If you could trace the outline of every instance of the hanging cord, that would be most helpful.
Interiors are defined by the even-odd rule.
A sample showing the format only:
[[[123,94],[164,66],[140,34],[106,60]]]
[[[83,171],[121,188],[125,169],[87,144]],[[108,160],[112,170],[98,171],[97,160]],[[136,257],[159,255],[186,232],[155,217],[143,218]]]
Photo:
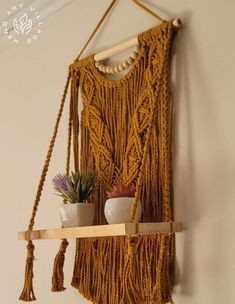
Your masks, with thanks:
[[[69,244],[67,240],[66,239],[62,239],[58,252],[55,257],[53,266],[51,291],[54,292],[58,292],[63,291],[67,288],[64,287],[64,274],[63,270],[66,250]],[[66,175],[69,176],[70,168],[71,145],[72,133],[72,129],[73,121],[72,117],[73,109],[73,100],[72,95],[71,93],[70,100],[69,113],[68,130],[67,151],[66,156],[67,154],[66,161]],[[65,200],[64,203],[68,203]]]
[[[71,73],[69,72],[66,83],[62,99],[60,104],[59,111],[57,116],[55,125],[52,137],[49,146],[47,154],[45,163],[43,167],[42,173],[40,179],[39,185],[37,191],[32,213],[28,229],[29,232],[33,230],[33,228],[37,211],[45,181],[50,162],[56,138],[58,131],[59,125],[62,115],[64,107],[66,97],[71,77]]]
[[[99,29],[102,24],[109,13],[116,2],[118,0],[113,0],[101,18],[93,31],[89,37],[87,41],[80,52],[76,59],[77,60],[78,60],[90,42]]]
[[[166,21],[158,15],[153,11],[151,10],[143,4],[137,0],[132,0],[134,3],[140,7],[145,11],[158,19],[163,22],[164,21]]]
[[[78,140],[79,128],[78,105],[78,96],[79,78],[77,74],[73,72],[71,82],[70,110],[68,128],[68,136],[67,151],[66,170],[66,174],[69,175],[70,159],[71,143],[72,133],[73,135],[73,139],[74,161],[74,168],[76,172],[79,170],[79,147]],[[60,292],[65,290],[64,283],[64,274],[63,269],[65,257],[65,253],[68,245],[68,241],[63,238],[58,252],[54,260],[52,279],[52,284],[51,291],[56,292]]]
[[[113,0],[107,9],[104,14],[99,21],[95,28],[92,32],[87,41],[80,52],[75,61],[79,60],[80,57],[90,42],[93,38],[94,36],[97,32],[107,16],[113,7],[117,0]],[[163,22],[163,21],[166,21],[154,12],[148,8],[143,4],[141,3],[137,0],[131,0],[142,9],[153,16],[159,20]]]
[[[58,131],[59,125],[62,115],[66,98],[71,77],[71,74],[69,70],[63,95],[61,101],[54,128],[53,133],[51,138],[46,156],[46,159],[42,171],[39,183],[37,190],[33,208],[32,213],[28,227],[28,235],[27,256],[25,270],[25,278],[23,290],[21,294],[19,299],[25,301],[31,301],[36,300],[34,293],[33,286],[33,271],[34,251],[34,247],[33,243],[30,239],[30,233],[33,229],[35,218],[40,200],[45,181],[50,162],[56,138]]]
[[[79,84],[78,75],[75,73],[72,79],[71,86],[72,109],[72,114],[71,112],[73,123],[73,143],[74,163],[74,167],[75,171],[78,171],[79,169],[79,145],[78,141],[79,141],[78,137],[79,131],[79,125],[78,106],[78,90]]]
[[[66,156],[67,154],[66,163],[66,174],[68,177],[70,170],[70,162],[71,150],[71,146],[72,130],[72,106],[73,106],[72,102],[72,98],[70,98],[70,103],[69,114],[68,131],[68,136],[67,147],[67,151]]]

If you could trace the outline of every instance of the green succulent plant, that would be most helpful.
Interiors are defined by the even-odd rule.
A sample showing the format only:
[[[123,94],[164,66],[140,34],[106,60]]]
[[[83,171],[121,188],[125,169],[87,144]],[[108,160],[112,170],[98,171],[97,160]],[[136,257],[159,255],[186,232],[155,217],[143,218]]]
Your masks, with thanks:
[[[56,189],[56,194],[63,198],[66,201],[70,203],[82,203],[86,202],[89,197],[94,191],[95,180],[95,176],[93,172],[89,172],[86,176],[79,171],[75,172],[71,172],[70,176],[63,174],[60,173],[55,176],[52,181],[55,191]]]

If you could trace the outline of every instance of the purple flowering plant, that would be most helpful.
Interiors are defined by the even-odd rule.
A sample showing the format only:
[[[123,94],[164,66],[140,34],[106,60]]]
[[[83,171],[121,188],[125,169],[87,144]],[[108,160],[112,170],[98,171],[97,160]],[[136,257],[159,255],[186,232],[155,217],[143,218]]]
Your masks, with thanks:
[[[53,178],[52,183],[57,195],[58,195],[63,198],[66,202],[73,203],[84,203],[94,191],[95,180],[95,176],[93,172],[89,172],[87,175],[82,174],[81,172],[77,171],[78,172],[73,172],[69,175],[59,173]]]

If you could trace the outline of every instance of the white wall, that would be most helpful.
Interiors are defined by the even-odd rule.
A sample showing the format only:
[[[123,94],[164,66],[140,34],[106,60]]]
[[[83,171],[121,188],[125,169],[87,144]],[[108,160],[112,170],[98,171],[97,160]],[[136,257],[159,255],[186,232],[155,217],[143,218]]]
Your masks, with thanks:
[[[177,16],[182,18],[184,26],[177,36],[176,51],[172,85],[174,105],[175,205],[176,219],[184,222],[186,231],[177,236],[177,255],[179,275],[179,282],[174,297],[176,304],[208,304],[235,303],[234,285],[235,277],[235,246],[233,240],[234,225],[235,171],[234,111],[235,47],[234,32],[235,2],[231,0],[199,0],[155,1],[145,1],[157,10],[164,16],[169,18]],[[13,304],[18,303],[18,296],[22,287],[25,255],[25,243],[16,240],[16,231],[25,229],[29,219],[36,186],[62,92],[68,64],[75,58],[91,30],[110,1],[77,0],[44,22],[43,33],[35,43],[29,46],[24,44],[14,45],[8,43],[0,47],[0,144],[0,168],[1,206],[0,293],[1,303]],[[69,285],[72,275],[74,244],[73,240],[67,254],[66,265],[66,292],[55,294],[50,292],[51,269],[53,259],[60,241],[41,241],[36,244],[35,278],[34,282],[38,303],[88,303]],[[113,14],[87,51],[89,54],[130,38],[156,24],[156,20],[138,9],[131,1],[120,0]],[[63,172],[65,155],[65,136],[66,122],[63,121],[53,161],[37,217],[36,228],[59,226],[58,208],[59,200],[53,195],[50,180],[59,170]],[[0,6],[1,16],[8,7],[13,1],[2,0]]]

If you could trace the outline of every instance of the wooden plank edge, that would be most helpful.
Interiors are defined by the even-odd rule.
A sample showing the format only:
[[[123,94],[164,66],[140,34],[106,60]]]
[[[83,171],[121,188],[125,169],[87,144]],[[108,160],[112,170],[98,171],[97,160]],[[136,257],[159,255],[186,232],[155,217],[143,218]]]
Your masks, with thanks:
[[[54,229],[34,230],[30,232],[24,231],[18,233],[18,240],[31,240],[50,239],[75,238],[98,237],[114,236],[131,235],[156,234],[181,232],[183,231],[183,227],[181,222],[161,222],[159,223],[141,223],[135,224],[131,223],[123,224],[101,225],[81,227],[77,227]]]
[[[183,231],[183,226],[181,222],[158,222],[154,223],[142,223],[134,224],[130,223],[126,224],[126,235],[132,235],[157,234],[174,233]]]
[[[64,228],[54,229],[34,230],[30,232],[26,231],[19,232],[18,235],[18,239],[21,240],[25,240],[48,239],[53,239],[72,238],[76,238],[97,237],[101,237],[110,236],[110,225],[96,225],[91,226],[79,227]],[[125,224],[114,224],[116,225],[112,225],[112,235],[115,236],[125,235]]]

